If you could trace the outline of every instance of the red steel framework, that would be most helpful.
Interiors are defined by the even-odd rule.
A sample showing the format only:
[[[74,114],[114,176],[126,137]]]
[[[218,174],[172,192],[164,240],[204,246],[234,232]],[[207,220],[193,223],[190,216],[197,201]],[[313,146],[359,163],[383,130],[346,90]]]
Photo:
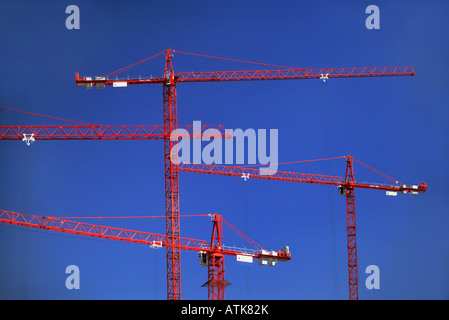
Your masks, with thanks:
[[[179,214],[179,184],[178,171],[206,172],[199,167],[177,166],[169,159],[172,149],[176,154],[175,141],[170,140],[170,134],[178,128],[177,121],[176,87],[179,83],[188,82],[248,81],[259,80],[329,79],[334,78],[386,77],[395,76],[415,76],[412,66],[368,67],[344,68],[322,68],[314,69],[279,67],[282,69],[267,70],[216,71],[200,72],[185,72],[175,73],[173,67],[172,60],[174,52],[186,53],[168,49],[160,53],[114,72],[106,76],[94,77],[80,77],[79,72],[75,74],[76,86],[84,86],[89,89],[93,87],[102,88],[106,86],[121,87],[138,84],[163,84],[163,126],[102,126],[88,125],[66,126],[0,126],[0,140],[35,139],[47,140],[88,139],[164,139],[165,179],[166,233],[168,243],[167,250],[167,299],[172,300],[181,299],[180,231]],[[351,174],[344,179],[340,177],[279,172],[273,175],[256,175],[250,172],[250,176],[265,179],[272,179],[277,178],[281,180],[338,185],[343,185],[347,201],[347,215],[349,270],[350,286],[349,299],[358,299],[357,284],[357,265],[355,229],[354,187],[371,188],[371,186],[354,182],[352,174],[352,159],[348,157],[348,169]],[[112,76],[146,61],[165,52],[165,67],[163,76],[158,78],[148,77],[128,78],[124,79]],[[222,167],[216,166],[207,173],[234,175],[241,175],[241,168],[235,167]],[[391,190],[417,192],[414,187],[396,187]],[[220,270],[222,264],[217,254],[214,270]],[[375,186],[374,188],[382,190],[390,190],[385,186]],[[424,183],[418,187],[421,193],[426,187]],[[247,168],[245,172],[256,169]]]
[[[347,236],[348,258],[348,274],[349,296],[358,299],[358,283],[357,260],[356,233],[355,199],[354,190],[354,178],[352,157],[348,156],[345,179],[345,184],[343,189],[346,200]]]
[[[203,240],[181,237],[177,237],[176,243],[173,241],[172,236],[126,229],[92,224],[75,221],[54,217],[48,217],[26,214],[3,210],[0,210],[0,223],[10,224],[53,231],[100,238],[148,245],[152,247],[165,247],[169,249],[198,251],[200,257],[204,257],[208,270],[208,280],[203,286],[208,286],[208,300],[224,300],[225,296],[225,287],[230,284],[225,280],[224,256],[243,256],[253,259],[268,260],[285,262],[291,260],[291,254],[283,248],[281,251],[270,251],[266,250],[261,247],[250,251],[246,248],[239,248],[234,246],[227,248],[222,247],[223,230],[222,228],[224,220],[221,215],[215,214],[209,214],[213,223],[213,229],[210,244]]]
[[[359,182],[353,178],[353,164],[354,158],[350,155],[337,158],[345,158],[348,166],[346,177],[326,175],[305,173],[278,171],[271,171],[267,169],[242,166],[228,166],[208,164],[181,163],[177,166],[179,171],[210,174],[239,177],[256,178],[266,180],[273,180],[291,182],[296,182],[338,186],[367,189],[397,192],[414,194],[414,192],[421,193],[427,191],[427,186],[425,182],[418,185],[396,184],[386,184],[374,182]]]
[[[134,139],[138,140],[147,139],[166,139],[167,135],[170,140],[170,133],[165,132],[164,125],[117,125],[113,126],[109,125],[63,125],[33,126],[0,126],[0,140],[23,140],[23,138],[32,136],[37,140],[130,140]],[[184,125],[177,128],[182,128],[186,130],[186,138],[200,138],[208,135],[205,131],[212,128],[221,131],[225,128],[220,125],[202,125],[200,131],[190,133],[191,129],[193,132],[193,125]],[[178,137],[183,137],[183,134],[177,134]]]
[[[216,300],[224,300],[225,296],[225,287],[230,284],[225,280],[224,256],[221,251],[222,247],[222,241],[223,227],[222,220],[221,216],[215,214],[213,217],[213,229],[211,239],[211,247],[213,251],[209,255],[207,260],[208,274],[208,280],[203,286],[208,286],[208,295],[209,299]]]
[[[415,195],[419,193],[424,193],[427,189],[426,183],[422,183],[418,185],[390,185],[375,183],[358,182],[354,179],[353,160],[353,156],[339,157],[337,158],[346,158],[346,172],[345,177],[314,174],[308,174],[292,172],[272,171],[262,168],[255,168],[238,166],[226,166],[206,164],[190,164],[182,163],[177,166],[179,171],[241,177],[246,179],[253,178],[271,180],[317,184],[338,186],[341,195],[346,197],[347,238],[348,258],[348,273],[349,295],[350,300],[358,300],[358,294],[357,250],[356,241],[356,229],[355,200],[354,189],[359,188],[381,190],[395,193],[399,192],[403,194],[408,193]]]
[[[172,141],[172,139],[164,139],[165,186],[166,233],[169,241],[175,246],[167,248],[167,298],[176,300],[181,299],[181,277],[180,250],[177,246],[180,236],[179,209],[179,180],[177,167],[171,162],[171,151],[177,141]],[[174,81],[174,75],[172,63],[172,54],[167,50],[164,76],[166,81],[163,84],[163,108],[164,134],[167,136],[177,128],[177,118],[176,87]]]

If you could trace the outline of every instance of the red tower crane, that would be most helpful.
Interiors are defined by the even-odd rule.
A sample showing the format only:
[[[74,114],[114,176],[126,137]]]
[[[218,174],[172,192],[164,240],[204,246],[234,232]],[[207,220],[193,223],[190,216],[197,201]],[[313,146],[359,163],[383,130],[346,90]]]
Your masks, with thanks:
[[[424,193],[427,189],[426,183],[422,183],[418,185],[412,185],[400,184],[396,180],[394,185],[390,184],[359,182],[354,178],[353,161],[355,160],[380,174],[378,170],[368,166],[351,156],[333,158],[346,158],[346,172],[344,177],[315,174],[311,174],[277,171],[271,171],[267,169],[261,168],[234,166],[227,166],[203,164],[190,164],[182,163],[178,165],[178,170],[180,171],[222,175],[241,177],[245,179],[253,178],[271,180],[307,183],[338,186],[339,194],[346,197],[347,238],[348,256],[349,300],[358,300],[357,251],[356,240],[355,197],[354,192],[355,188],[360,188],[380,190],[386,191],[387,195],[395,195],[399,192],[403,194],[408,193],[415,195],[419,193]]]
[[[338,68],[322,68],[316,69],[294,68],[216,57],[195,54],[168,49],[157,54],[115,71],[107,75],[92,77],[87,76],[81,77],[75,73],[76,86],[84,86],[89,89],[93,87],[102,88],[106,86],[121,87],[139,84],[162,84],[163,94],[163,126],[96,126],[92,125],[76,126],[5,126],[1,127],[0,139],[21,139],[29,143],[34,139],[45,139],[49,140],[58,139],[164,139],[165,179],[165,206],[167,246],[167,299],[172,300],[181,299],[181,273],[180,256],[179,189],[178,166],[172,163],[170,157],[171,151],[176,145],[169,135],[178,128],[177,119],[177,85],[184,82],[207,82],[230,81],[316,79],[375,77],[402,76],[411,76],[415,74],[412,66],[370,67]],[[172,64],[173,53],[179,53],[257,64],[277,68],[270,70],[213,71],[203,72],[185,72],[175,73]],[[117,74],[165,53],[165,65],[163,77],[155,77],[118,78]]]
[[[373,77],[396,76],[411,76],[415,74],[411,66],[342,68],[323,68],[319,69],[287,68],[272,70],[215,71],[203,72],[186,72],[174,73],[172,62],[174,52],[189,54],[189,53],[166,49],[165,54],[165,69],[163,78],[143,78],[113,79],[110,75],[99,77],[80,77],[76,72],[76,84],[80,86],[104,88],[105,86],[124,87],[128,85],[163,83],[163,95],[164,133],[168,136],[177,126],[176,86],[180,83],[185,82],[237,81],[262,80],[321,79],[325,80],[333,78]],[[173,141],[165,139],[164,149],[165,165],[165,188],[166,210],[166,232],[175,244],[179,235],[179,189],[178,168],[170,162],[170,151],[174,145]],[[168,299],[175,299],[180,298],[180,260],[179,251],[167,249],[167,277]],[[134,66],[133,65],[117,70],[116,74]],[[162,53],[148,58],[152,58]]]
[[[92,224],[73,221],[55,217],[48,217],[25,214],[10,211],[0,210],[0,223],[10,224],[41,229],[74,234],[135,243],[144,244],[156,248],[164,247],[169,248],[197,251],[201,266],[208,266],[208,280],[203,286],[208,286],[208,300],[224,300],[225,296],[225,287],[230,284],[225,280],[224,255],[242,257],[240,260],[246,260],[259,259],[259,265],[266,265],[269,260],[271,266],[280,261],[284,262],[291,260],[291,255],[287,246],[278,251],[269,251],[264,249],[254,241],[250,242],[257,247],[253,250],[246,248],[241,248],[234,246],[222,246],[223,232],[223,222],[224,222],[248,240],[250,238],[242,233],[219,215],[217,214],[209,214],[213,223],[213,229],[210,244],[203,240],[181,237],[180,236],[176,244],[166,235],[125,229]]]

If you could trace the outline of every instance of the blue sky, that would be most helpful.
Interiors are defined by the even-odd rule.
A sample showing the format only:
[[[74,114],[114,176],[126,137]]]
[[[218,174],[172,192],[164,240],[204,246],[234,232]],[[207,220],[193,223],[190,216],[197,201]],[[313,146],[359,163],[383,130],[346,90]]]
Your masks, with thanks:
[[[448,183],[448,86],[444,76],[448,63],[449,23],[446,17],[449,7],[447,1],[357,1],[170,1],[137,1],[124,5],[122,1],[2,1],[0,5],[0,106],[91,123],[108,125],[162,124],[162,85],[136,86],[89,91],[75,86],[74,73],[102,75],[169,48],[181,51],[303,68],[413,65],[417,76],[411,77],[313,80],[210,83],[185,83],[178,86],[178,123],[221,124],[229,128],[279,129],[279,162],[350,155],[400,180],[412,183],[427,182],[429,191],[418,196],[386,197],[384,192],[356,190],[359,299],[449,299]],[[215,212],[266,247],[276,249],[289,244],[293,260],[271,268],[236,262],[232,256],[226,259],[227,299],[348,299],[345,201],[334,187],[225,177],[181,172],[180,177],[180,214],[199,214]],[[20,212],[28,207],[32,214],[47,216],[98,216],[159,215],[164,213],[163,141],[38,141],[27,150],[21,141],[0,142],[0,209]],[[166,299],[165,252],[138,245],[76,236],[0,225],[0,298],[11,299]],[[207,289],[199,287],[207,280],[207,269],[198,265],[195,252],[182,253],[182,299],[207,299]],[[253,70],[253,65],[175,54],[174,71]],[[93,222],[163,234],[165,221],[150,219],[107,219]],[[282,166],[278,170],[344,175],[345,163],[342,159],[328,162]],[[210,240],[211,223],[205,218],[181,218],[181,234],[186,237]],[[65,123],[50,119],[0,110],[1,125],[45,125]],[[129,75],[162,74],[164,63],[160,56],[124,74]],[[67,291],[65,267],[74,264],[81,269],[81,289]],[[365,8],[372,3],[380,7],[380,30],[367,30]],[[67,30],[65,7],[75,3],[80,9],[80,30]],[[377,265],[380,270],[380,290],[368,290],[365,286],[367,265]],[[32,157],[28,203],[23,195],[26,153]],[[361,166],[354,167],[358,179],[383,180]],[[229,230],[225,229],[224,243],[246,245]],[[23,284],[23,265],[29,270],[27,290]]]

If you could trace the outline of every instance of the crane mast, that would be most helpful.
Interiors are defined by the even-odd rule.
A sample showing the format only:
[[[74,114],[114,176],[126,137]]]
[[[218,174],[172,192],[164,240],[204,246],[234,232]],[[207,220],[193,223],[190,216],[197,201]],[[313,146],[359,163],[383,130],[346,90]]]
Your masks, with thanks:
[[[222,248],[222,234],[223,232],[222,217],[216,214],[212,215],[213,227],[210,246],[212,251],[207,255],[208,280],[203,286],[208,286],[208,296],[209,300],[224,300],[225,296],[225,287],[230,284],[224,279],[225,271],[224,260],[224,256],[221,252]]]
[[[345,181],[346,212],[347,226],[347,236],[348,258],[348,273],[349,295],[349,300],[358,300],[358,283],[357,260],[356,231],[355,201],[354,190],[354,177],[352,156],[348,156],[347,163]]]
[[[179,185],[178,170],[171,160],[171,151],[175,145],[175,141],[166,138],[164,141],[164,159],[165,181],[165,199],[166,221],[166,231],[169,241],[175,246],[167,248],[167,298],[170,300],[177,300],[181,299],[181,275],[180,250],[176,247],[179,242],[180,234],[179,211]],[[165,137],[169,137],[171,133],[177,128],[176,84],[174,80],[174,75],[172,63],[172,54],[168,49],[166,53],[165,69],[164,73],[165,81],[163,84],[163,113],[164,133]]]

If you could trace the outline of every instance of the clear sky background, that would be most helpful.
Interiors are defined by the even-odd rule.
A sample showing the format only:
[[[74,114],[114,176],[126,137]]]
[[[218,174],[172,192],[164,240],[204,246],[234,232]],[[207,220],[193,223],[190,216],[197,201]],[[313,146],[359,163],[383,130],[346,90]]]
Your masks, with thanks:
[[[83,75],[102,75],[169,48],[176,50],[237,59],[304,68],[414,65],[416,76],[406,77],[316,80],[197,83],[178,84],[178,123],[221,124],[230,129],[279,129],[279,162],[350,155],[404,182],[429,184],[426,194],[388,197],[382,191],[356,190],[359,299],[449,299],[449,199],[447,195],[449,148],[448,81],[449,28],[447,1],[245,1],[0,1],[0,106],[90,123],[105,125],[162,124],[162,85],[155,85],[85,90],[75,86],[75,71]],[[227,299],[348,299],[348,284],[345,201],[335,187],[238,178],[180,172],[180,214],[218,213],[265,247],[277,249],[289,244],[293,260],[270,268],[226,258]],[[29,149],[20,141],[0,142],[0,209],[46,216],[112,216],[164,214],[163,141],[36,141]],[[166,299],[165,249],[153,250],[146,246],[11,226],[0,224],[0,299]],[[182,299],[207,299],[207,289],[199,287],[207,280],[207,268],[199,266],[195,252],[182,251]],[[175,54],[173,60],[175,71],[252,70],[259,66]],[[166,232],[164,219],[102,219],[88,222],[160,233]],[[344,159],[325,162],[281,166],[281,170],[345,176]],[[209,240],[212,225],[207,217],[181,218],[181,236]],[[68,124],[57,120],[0,110],[0,125],[35,125]],[[162,55],[124,74],[161,76],[165,64]],[[81,289],[68,291],[65,286],[65,267],[74,264],[81,269]],[[365,8],[372,3],[380,7],[380,30],[367,30]],[[65,29],[66,7],[71,4],[79,5],[80,30]],[[376,264],[380,270],[380,290],[367,290],[365,267]],[[385,181],[357,164],[354,173],[358,179]],[[225,227],[224,244],[247,245]],[[30,185],[25,184],[27,156],[31,158]]]

